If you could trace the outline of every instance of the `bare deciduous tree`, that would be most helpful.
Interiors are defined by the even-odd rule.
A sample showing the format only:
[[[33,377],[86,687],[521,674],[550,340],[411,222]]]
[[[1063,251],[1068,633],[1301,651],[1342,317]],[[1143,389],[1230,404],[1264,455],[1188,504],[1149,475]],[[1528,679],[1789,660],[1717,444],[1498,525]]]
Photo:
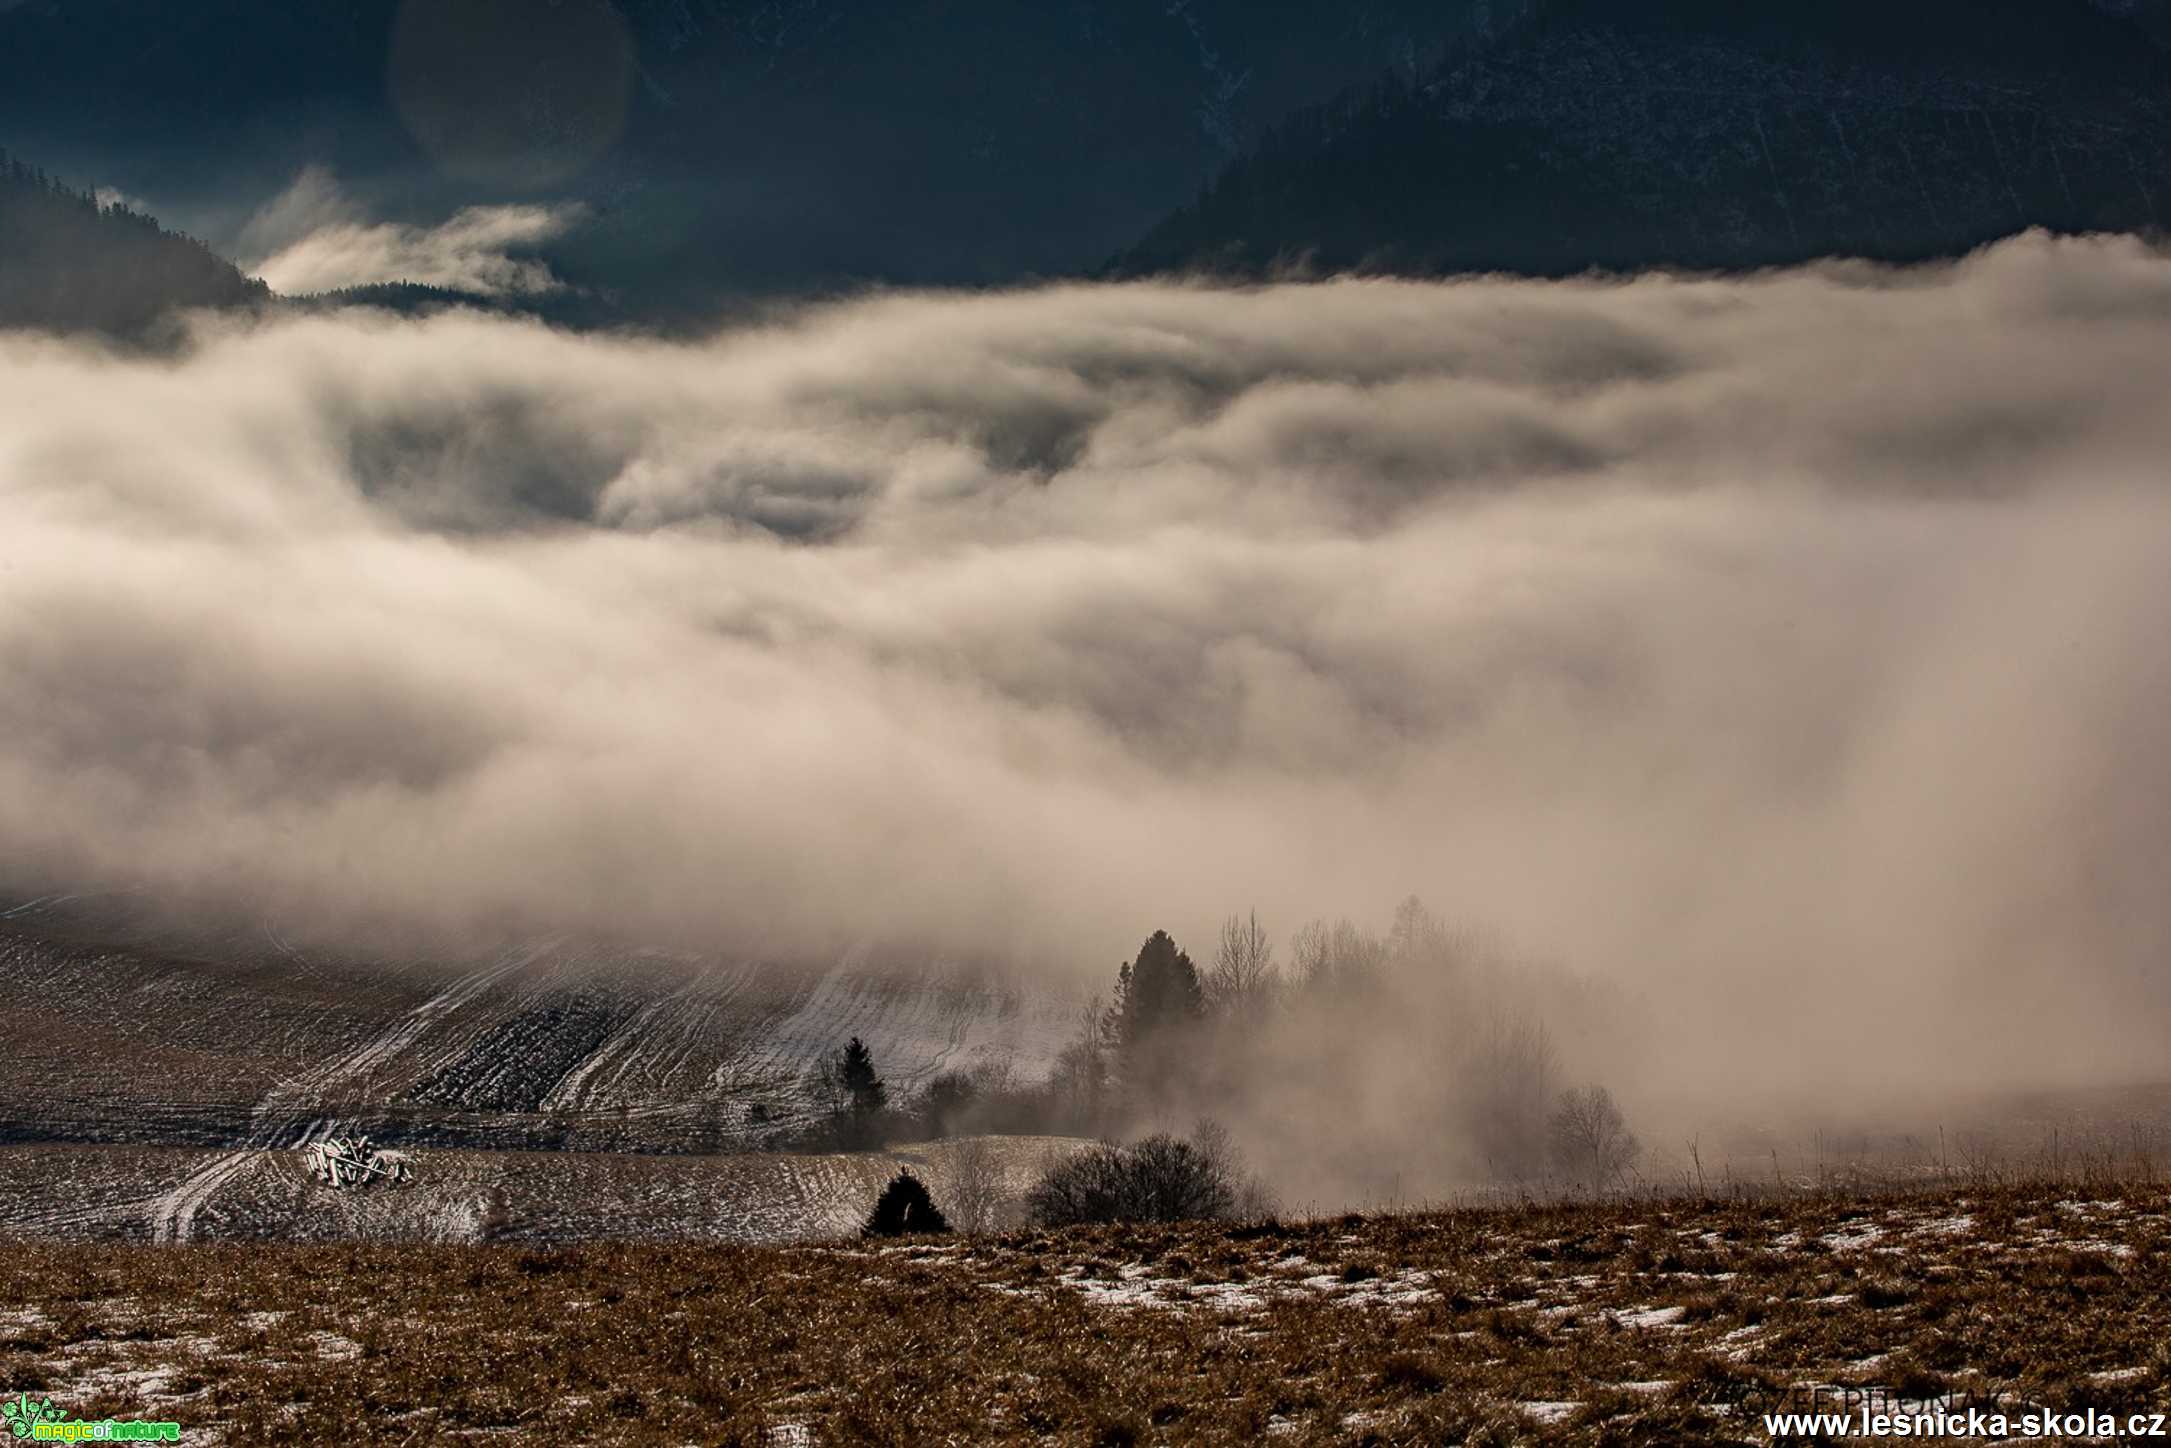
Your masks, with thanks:
[[[1593,1186],[1611,1183],[1627,1170],[1640,1153],[1640,1145],[1630,1130],[1608,1089],[1596,1085],[1562,1092],[1549,1123],[1549,1143],[1556,1165],[1568,1176]]]
[[[832,1118],[841,1117],[851,1104],[851,1090],[843,1072],[841,1060],[833,1056],[825,1055],[809,1068],[805,1076],[805,1089],[823,1111]]]
[[[1557,1078],[1557,1053],[1543,1021],[1533,1015],[1496,1008],[1487,1016],[1461,1066],[1462,1107],[1468,1129],[1488,1168],[1496,1175],[1513,1180],[1537,1174],[1544,1167],[1547,1114]]]
[[[1277,978],[1272,945],[1255,912],[1245,917],[1229,916],[1223,924],[1213,966],[1204,985],[1210,1006],[1224,1014],[1242,1015],[1262,1008],[1271,1000]]]
[[[1388,955],[1406,968],[1439,968],[1452,957],[1453,941],[1444,922],[1430,912],[1418,897],[1413,895],[1404,899],[1397,907],[1387,942]]]
[[[997,1228],[1010,1196],[1005,1172],[995,1150],[987,1137],[971,1137],[952,1142],[944,1169],[945,1199],[950,1205],[949,1214],[953,1227],[962,1233],[975,1234]]]
[[[1385,942],[1344,918],[1333,922],[1313,921],[1300,928],[1291,940],[1291,954],[1297,983],[1308,990],[1345,990],[1373,979],[1388,955]]]
[[[1314,920],[1299,927],[1292,937],[1290,944],[1291,965],[1296,984],[1309,987],[1320,983],[1329,970],[1330,963],[1328,925],[1322,920]]]
[[[1191,1142],[1216,1172],[1235,1185],[1235,1196],[1229,1216],[1247,1220],[1261,1220],[1272,1216],[1276,1209],[1275,1199],[1262,1181],[1247,1172],[1231,1132],[1219,1120],[1202,1116],[1193,1127]]]
[[[1112,1048],[1110,1044],[1109,1013],[1097,996],[1084,1012],[1078,1037],[1061,1051],[1047,1086],[1051,1097],[1060,1107],[1062,1123],[1070,1130],[1091,1133],[1101,1130],[1112,1090]]]

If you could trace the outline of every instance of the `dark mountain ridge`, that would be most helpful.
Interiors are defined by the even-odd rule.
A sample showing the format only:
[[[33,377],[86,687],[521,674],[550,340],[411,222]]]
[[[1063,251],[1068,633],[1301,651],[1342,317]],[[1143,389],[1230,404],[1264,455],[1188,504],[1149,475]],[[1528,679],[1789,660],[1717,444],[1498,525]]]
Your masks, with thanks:
[[[77,193],[46,174],[0,151],[0,327],[95,331],[133,339],[147,339],[179,308],[243,308],[269,302],[271,292],[195,239],[164,229],[157,220],[120,204],[102,204],[94,194]]]
[[[1149,227],[1290,109],[1331,95],[1389,67],[1414,67],[1469,24],[1475,0],[1363,0],[1332,6],[1306,0],[770,0],[434,0],[451,17],[418,66],[402,48],[398,0],[28,0],[0,13],[0,134],[52,165],[100,176],[218,238],[310,164],[325,163],[381,217],[421,221],[478,201],[562,198],[586,202],[595,220],[548,251],[553,268],[576,285],[621,293],[634,305],[707,307],[716,295],[875,281],[930,284],[996,282],[1087,269]],[[496,177],[458,171],[419,137],[400,95],[417,77],[464,82],[452,120],[489,110],[526,124],[544,154],[561,141],[597,139],[594,156],[570,147],[566,165],[506,165]],[[631,67],[620,130],[579,107],[616,94],[596,73],[622,60]]]
[[[1840,253],[1903,261],[1952,255],[2030,226],[2151,231],[2171,204],[2171,72],[2156,37],[2171,31],[2171,0],[1831,0],[1747,6],[1725,0],[1388,0],[1061,0],[1033,8],[970,0],[569,0],[541,11],[518,0],[441,0],[459,25],[428,38],[430,82],[476,77],[443,115],[501,147],[462,169],[402,107],[398,0],[22,0],[0,10],[0,136],[60,167],[154,197],[191,230],[235,242],[247,217],[307,164],[326,163],[375,218],[430,222],[475,202],[564,199],[584,203],[589,221],[539,252],[569,288],[549,304],[573,321],[705,322],[739,299],[880,284],[1008,283],[1085,271],[1118,252],[1117,274],[1193,269],[1259,276],[1290,264],[1412,273],[1757,267]],[[46,247],[0,258],[15,274],[11,316],[55,321],[76,308],[146,311],[79,282],[27,299],[32,265],[88,262]],[[331,298],[411,310],[466,302],[409,287]],[[508,30],[548,31],[547,15],[577,16],[562,45],[492,46]],[[235,286],[214,267],[173,293],[222,305]],[[589,113],[618,95],[590,67],[629,65],[619,122]]]
[[[1288,265],[1423,274],[1498,270],[1542,275],[1644,267],[1735,270],[1841,254],[1899,261],[1951,256],[2022,229],[2155,231],[2171,203],[2171,64],[2134,19],[2065,0],[1929,0],[1905,8],[1848,0],[1751,8],[1708,0],[1556,0],[1489,45],[1462,48],[1413,83],[1391,75],[1361,94],[1296,115],[1114,263],[1118,273],[1198,269],[1256,276]]]

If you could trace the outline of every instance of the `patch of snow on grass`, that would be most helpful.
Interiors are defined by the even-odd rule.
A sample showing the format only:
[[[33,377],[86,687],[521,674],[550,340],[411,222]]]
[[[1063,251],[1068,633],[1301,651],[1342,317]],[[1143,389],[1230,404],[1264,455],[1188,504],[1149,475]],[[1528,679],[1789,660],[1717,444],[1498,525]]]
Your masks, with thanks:
[[[332,1332],[319,1330],[308,1334],[307,1340],[313,1344],[320,1358],[332,1360],[350,1360],[360,1356],[362,1350],[360,1345],[352,1339]]]
[[[138,1404],[173,1395],[170,1385],[182,1370],[180,1366],[171,1364],[141,1367],[115,1362],[88,1364],[71,1358],[65,1371],[68,1393],[91,1397],[117,1393]]]
[[[1406,1308],[1431,1299],[1436,1290],[1430,1273],[1411,1271],[1348,1282],[1334,1274],[1315,1274],[1300,1278],[1285,1275],[1244,1281],[1198,1282],[1188,1278],[1152,1276],[1144,1266],[1132,1265],[1120,1268],[1115,1279],[1074,1270],[1058,1278],[1058,1285],[1077,1291],[1095,1305],[1118,1307],[1195,1308],[1236,1312],[1262,1311],[1297,1294],[1311,1294],[1349,1306]],[[1026,1294],[1032,1290],[989,1282],[990,1289]]]
[[[1875,1223],[1861,1222],[1828,1234],[1819,1239],[1830,1250],[1838,1252],[1864,1249],[1882,1240],[1887,1233],[1883,1227]]]
[[[1908,1235],[1919,1236],[1932,1235],[1959,1236],[1972,1232],[1975,1226],[1975,1218],[1967,1213],[1920,1223]]]
[[[1061,1281],[1079,1292],[1095,1305],[1121,1307],[1175,1307],[1183,1304],[1170,1300],[1169,1291],[1187,1288],[1190,1284],[1182,1279],[1148,1277],[1142,1267],[1122,1268],[1120,1277],[1114,1281],[1073,1272],[1065,1275]]]
[[[1221,1283],[1191,1284],[1187,1290],[1188,1299],[1201,1305],[1228,1311],[1261,1311],[1270,1305],[1268,1297],[1248,1284],[1227,1282]]]
[[[1435,1294],[1431,1274],[1413,1271],[1404,1272],[1348,1283],[1329,1278],[1331,1285],[1323,1289],[1325,1294],[1345,1303],[1368,1306],[1410,1306],[1429,1299]],[[1308,1286],[1320,1279],[1307,1279]]]
[[[1760,1326],[1745,1326],[1730,1330],[1719,1337],[1718,1341],[1722,1355],[1732,1361],[1743,1361],[1750,1358],[1763,1341],[1767,1329]]]

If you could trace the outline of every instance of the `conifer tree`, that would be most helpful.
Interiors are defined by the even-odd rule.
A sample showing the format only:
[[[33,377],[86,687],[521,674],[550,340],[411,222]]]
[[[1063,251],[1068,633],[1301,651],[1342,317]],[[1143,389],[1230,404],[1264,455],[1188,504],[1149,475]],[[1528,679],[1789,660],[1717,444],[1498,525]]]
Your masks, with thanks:
[[[901,1171],[884,1189],[863,1228],[863,1237],[948,1233],[951,1229],[944,1215],[934,1202],[926,1186],[910,1171]]]
[[[1127,1055],[1172,1028],[1195,1022],[1205,1014],[1205,1000],[1199,974],[1190,958],[1165,931],[1156,931],[1144,944],[1135,960],[1121,965],[1110,1024],[1113,1045]]]
[[[886,1088],[874,1066],[870,1050],[861,1039],[855,1036],[844,1047],[839,1058],[841,1079],[850,1099],[852,1110],[863,1114],[881,1110],[887,1103]]]

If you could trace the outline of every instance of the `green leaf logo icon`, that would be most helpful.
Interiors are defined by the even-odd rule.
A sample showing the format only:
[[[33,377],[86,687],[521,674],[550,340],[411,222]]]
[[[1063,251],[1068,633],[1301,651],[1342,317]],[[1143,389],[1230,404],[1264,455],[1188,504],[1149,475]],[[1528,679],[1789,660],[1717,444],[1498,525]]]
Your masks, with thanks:
[[[0,1419],[4,1419],[16,1438],[28,1438],[34,1427],[40,1423],[58,1420],[60,1415],[50,1400],[34,1401],[28,1398],[27,1393],[20,1393],[14,1402],[0,1402]]]

